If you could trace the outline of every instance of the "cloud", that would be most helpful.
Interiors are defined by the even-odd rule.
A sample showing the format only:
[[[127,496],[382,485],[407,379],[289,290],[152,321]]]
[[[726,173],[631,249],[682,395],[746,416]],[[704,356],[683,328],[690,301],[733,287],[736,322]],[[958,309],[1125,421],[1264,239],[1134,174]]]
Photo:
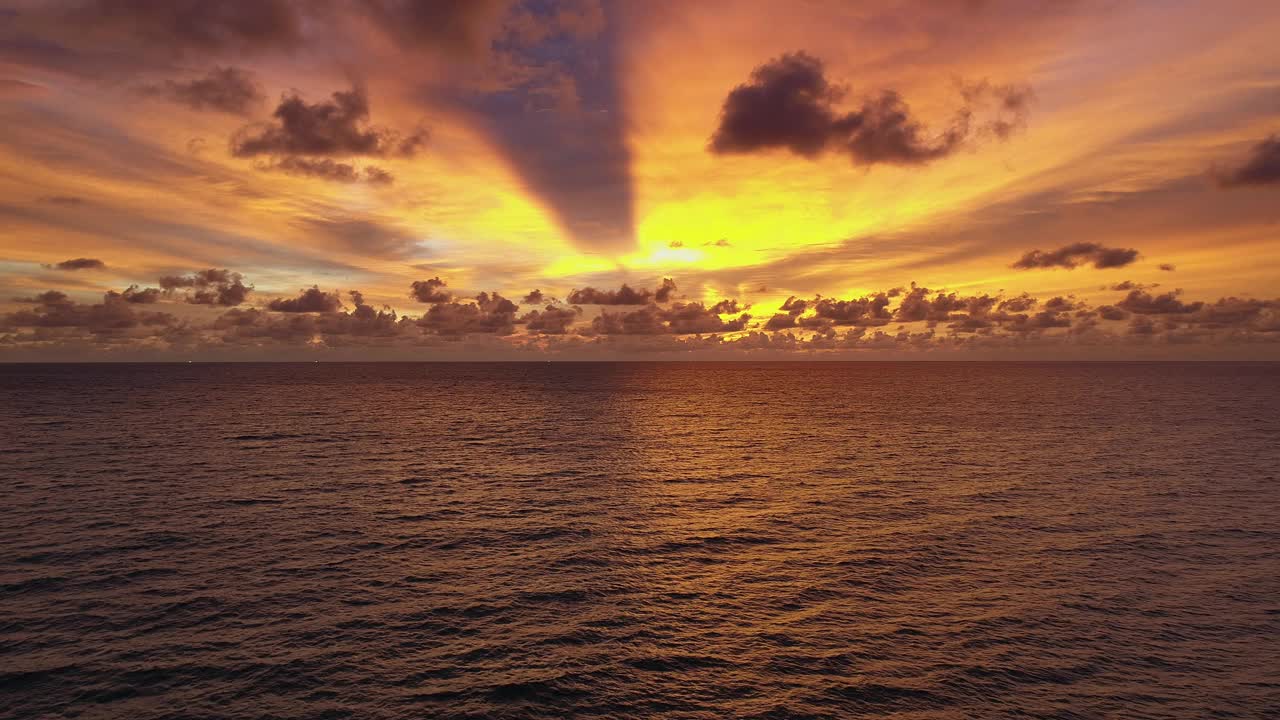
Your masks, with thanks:
[[[395,179],[391,173],[377,166],[367,165],[362,170],[349,163],[336,161],[330,158],[311,158],[296,156],[288,156],[257,166],[262,170],[282,172],[286,174],[302,177],[309,177],[333,182],[348,183],[364,182],[373,185],[392,185]]]
[[[302,20],[299,4],[286,0],[113,0],[81,0],[64,7],[56,21],[70,24],[82,34],[108,41],[129,38],[146,49],[161,49],[177,54],[196,52],[237,54],[247,52],[296,47],[301,40]]]
[[[419,302],[431,304],[448,303],[452,297],[451,293],[444,289],[448,283],[437,277],[422,281],[415,281],[411,283],[410,296]]]
[[[1179,291],[1174,291],[1160,295],[1154,296],[1142,290],[1133,290],[1121,301],[1117,305],[1121,308],[1133,313],[1143,315],[1166,314],[1186,314],[1196,312],[1204,306],[1204,302],[1185,303],[1178,299]]]
[[[958,151],[973,133],[974,110],[994,104],[995,118],[982,127],[997,139],[1004,140],[1025,123],[1030,94],[1029,89],[983,83],[961,88],[966,105],[957,111],[949,126],[931,137],[898,93],[888,90],[865,100],[857,110],[842,113],[835,108],[846,94],[846,89],[827,80],[822,60],[803,52],[785,54],[753,69],[749,81],[732,90],[723,103],[719,123],[709,142],[709,150],[716,154],[742,154],[781,148],[810,159],[829,151],[847,153],[855,164],[923,165]]]
[[[661,315],[659,308],[654,305],[648,305],[640,309],[624,313],[614,313],[604,312],[592,320],[591,329],[593,333],[604,335],[657,335],[666,333],[668,328]]]
[[[567,303],[575,305],[644,305],[650,302],[653,296],[652,292],[646,289],[635,290],[625,283],[617,290],[601,290],[591,287],[571,290],[567,298]]]
[[[1072,269],[1084,264],[1091,263],[1096,269],[1105,269],[1123,267],[1137,260],[1139,253],[1136,249],[1108,248],[1093,242],[1077,242],[1051,251],[1031,250],[1010,266],[1016,269],[1052,268],[1057,267]]]
[[[1280,135],[1273,135],[1254,146],[1250,157],[1241,165],[1232,170],[1218,175],[1217,180],[1220,186],[1226,188],[1280,184]]]
[[[438,49],[462,56],[473,55],[488,48],[513,0],[358,0],[358,7],[381,29],[406,48]]]
[[[545,297],[540,289],[536,289],[525,295],[521,302],[523,305],[540,305],[545,301]]]
[[[265,155],[344,156],[391,156],[412,157],[426,142],[426,132],[420,129],[406,135],[385,128],[369,125],[369,104],[364,88],[356,87],[350,90],[333,92],[330,101],[308,103],[296,94],[284,96],[273,114],[274,122],[247,126],[234,133],[231,142],[231,153],[239,158]]]
[[[1200,306],[1194,310],[1189,320],[1198,325],[1209,328],[1236,328],[1254,325],[1265,315],[1271,315],[1271,323],[1267,326],[1274,330],[1280,330],[1280,324],[1276,323],[1276,311],[1280,309],[1280,299],[1272,300],[1244,299],[1232,296],[1220,299],[1212,303],[1192,303]]]
[[[1172,272],[1176,270],[1176,266],[1173,264],[1167,263],[1163,263],[1158,266],[1159,270],[1168,272]]]
[[[690,302],[688,303],[674,303],[671,307],[661,311],[661,316],[668,324],[669,332],[676,334],[701,334],[723,332],[734,332],[743,330],[751,318],[750,314],[742,313],[736,318],[726,321],[721,318],[717,308],[729,307],[721,304],[709,309],[700,302]],[[732,306],[736,311],[736,300]],[[727,313],[731,310],[722,310]]]
[[[158,282],[163,292],[172,293],[179,289],[190,289],[184,298],[187,303],[199,305],[235,306],[244,302],[253,288],[244,284],[242,275],[225,269],[212,268],[183,276],[161,276]]]
[[[239,115],[246,115],[264,100],[264,95],[250,73],[236,67],[215,67],[205,77],[182,82],[167,79],[163,84],[143,87],[145,94],[160,96],[196,110],[210,110]]]
[[[419,326],[434,334],[447,337],[456,337],[468,334],[487,334],[508,335],[514,332],[516,305],[498,294],[482,293],[476,296],[474,303],[443,302],[432,305],[417,322]]]
[[[770,317],[764,325],[764,329],[772,331],[793,328],[797,326],[796,316],[788,313],[777,313]]]
[[[160,288],[147,288],[143,289],[136,285],[131,285],[118,295],[127,302],[138,304],[154,304],[161,298],[162,292]],[[109,293],[109,295],[117,295],[116,293]]]
[[[362,218],[337,217],[333,218],[308,218],[300,221],[305,230],[316,235],[323,244],[368,257],[401,258],[413,255],[419,249],[419,240],[409,233],[374,220]]]
[[[738,299],[726,299],[718,302],[710,308],[710,312],[717,314],[735,314],[743,312],[744,308],[740,307]]]
[[[580,315],[580,309],[548,306],[541,310],[534,310],[520,317],[517,322],[525,325],[529,332],[553,335],[564,335]]]
[[[593,319],[589,334],[604,335],[620,335],[703,334],[742,331],[752,317],[744,312],[735,319],[723,320],[715,310],[731,306],[723,303],[708,309],[703,302],[673,303],[668,309],[652,304],[633,311],[622,313],[605,312]],[[736,308],[736,301],[732,301],[732,307]]]
[[[1097,308],[1096,311],[1099,317],[1105,320],[1119,321],[1127,319],[1130,315],[1126,311],[1111,305],[1105,305]]]
[[[654,293],[654,300],[659,303],[665,303],[670,300],[677,289],[675,282],[670,278],[664,278],[659,286]]]
[[[16,311],[0,317],[0,328],[16,329],[21,328],[83,330],[95,335],[121,334],[143,326],[170,327],[176,324],[176,320],[171,314],[156,312],[144,312],[133,309],[136,304],[150,302],[146,300],[130,300],[138,295],[136,288],[131,288],[122,293],[111,291],[104,294],[103,302],[99,304],[83,304],[72,301],[63,293],[51,291],[30,299],[36,303],[37,307]],[[141,293],[143,297],[148,297],[148,290]]]
[[[1152,289],[1160,286],[1158,283],[1148,284],[1134,282],[1129,280],[1125,280],[1102,288],[1102,289],[1114,291],[1127,291],[1136,289],[1141,290]]]
[[[49,268],[64,271],[72,271],[89,269],[94,270],[104,269],[106,266],[102,260],[94,258],[85,258],[83,257],[66,260],[55,264],[44,266]]]
[[[625,283],[617,290],[600,290],[593,287],[572,290],[567,297],[567,303],[574,305],[644,305],[654,301],[661,303],[668,302],[676,290],[676,285],[672,279],[666,277],[656,291],[645,289],[634,289]]]
[[[377,166],[368,165],[364,167],[364,178],[366,183],[377,185],[389,185],[393,184],[395,179],[393,174]]]
[[[302,291],[297,298],[277,298],[270,301],[267,306],[270,311],[289,313],[331,313],[338,312],[342,307],[341,299],[337,293],[331,293],[319,290],[318,286],[313,286]]]
[[[338,311],[315,314],[293,314],[283,315],[252,309],[232,309],[217,318],[211,327],[222,343],[232,345],[258,342],[264,340],[282,343],[311,344],[318,335],[327,346],[348,345],[359,342],[375,346],[385,339],[412,338],[418,331],[414,325],[387,308],[380,310],[364,303],[362,294],[357,291],[350,291],[355,308],[349,312]]]
[[[1205,343],[1280,343],[1280,301],[1225,297],[1215,302],[1183,302],[1176,292],[1155,296],[1135,288],[1121,303],[1094,308],[1073,296],[1056,296],[1042,302],[1025,294],[1013,297],[933,291],[914,284],[898,293],[879,292],[852,299],[791,297],[764,324],[764,331],[752,330],[746,312],[725,320],[742,308],[738,299],[726,299],[709,306],[701,302],[677,302],[665,307],[651,303],[632,310],[602,313],[583,328],[580,309],[553,305],[516,317],[517,305],[496,293],[481,293],[470,300],[434,304],[416,321],[367,304],[359,291],[348,291],[354,310],[341,309],[340,295],[309,288],[296,298],[276,299],[265,310],[232,308],[210,321],[179,321],[169,314],[143,311],[140,306],[161,301],[161,290],[134,286],[105,293],[100,304],[80,304],[58,290],[13,300],[34,306],[0,315],[0,352],[9,354],[62,348],[75,353],[184,348],[220,352],[279,346],[314,352],[348,348],[358,353],[432,346],[431,338],[448,341],[487,336],[484,347],[503,354],[558,353],[571,348],[584,351],[671,352],[718,349],[730,356],[759,350],[774,353],[837,353],[850,350],[962,351],[966,348],[1004,350],[1033,346],[1047,353],[1059,343],[1120,348],[1133,345]],[[169,279],[169,286],[186,287],[229,281],[231,272],[211,270]],[[887,322],[903,323],[895,333],[873,329]],[[907,324],[926,324],[926,331],[906,330]]]
[[[935,294],[929,289],[912,285],[911,291],[904,293],[897,309],[893,314],[893,318],[900,322],[926,322],[933,323],[949,321],[970,321],[964,327],[971,329],[976,327],[975,321],[979,318],[985,319],[990,312],[998,306],[999,298],[986,295],[965,297],[955,293],[940,292]],[[884,308],[888,303],[886,295],[882,294],[875,298],[880,311],[873,319],[877,320],[885,315]]]
[[[337,162],[329,158],[315,159],[293,156],[289,156],[264,166],[263,169],[279,171],[291,175],[317,178],[336,182],[353,183],[360,181],[360,174],[356,167],[348,163]]]
[[[13,298],[13,302],[28,303],[32,303],[44,305],[55,305],[64,304],[70,302],[69,297],[63,292],[54,290],[50,290],[31,297],[17,297]]]
[[[847,300],[841,300],[830,298],[817,298],[807,304],[809,309],[815,310],[810,323],[801,321],[802,325],[824,326],[829,325],[882,325],[890,321],[891,316],[886,309],[890,302],[884,292],[872,296]],[[796,309],[796,305],[792,305],[792,309]]]

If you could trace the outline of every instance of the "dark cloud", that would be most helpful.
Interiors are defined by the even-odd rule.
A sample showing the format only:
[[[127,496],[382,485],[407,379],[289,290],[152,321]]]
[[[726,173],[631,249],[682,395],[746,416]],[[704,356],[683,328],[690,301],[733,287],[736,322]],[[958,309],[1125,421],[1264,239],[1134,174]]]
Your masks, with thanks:
[[[61,291],[50,290],[31,297],[17,297],[13,298],[13,302],[28,303],[33,303],[43,305],[54,305],[65,304],[71,302],[69,297]]]
[[[773,331],[797,327],[796,316],[792,314],[778,313],[768,319],[764,325],[764,329]]]
[[[890,321],[892,315],[886,310],[891,301],[883,292],[872,296],[847,300],[841,300],[830,298],[817,298],[809,304],[820,324],[845,325],[883,325]]]
[[[162,295],[162,291],[158,288],[147,288],[143,289],[136,285],[131,285],[122,292],[118,294],[125,301],[137,304],[153,304],[159,301]],[[108,295],[117,295],[113,292]]]
[[[605,312],[593,319],[590,332],[599,335],[651,335],[672,334],[681,335],[743,331],[752,316],[745,313],[726,321],[715,310],[723,305],[707,308],[703,302],[673,303],[668,309],[652,304],[633,311],[622,313]]]
[[[366,183],[377,185],[390,185],[394,183],[394,175],[379,167],[370,165],[364,167],[364,178]]]
[[[1235,328],[1255,324],[1264,314],[1274,316],[1280,308],[1280,300],[1243,299],[1235,297],[1225,297],[1213,303],[1202,303],[1188,320],[1200,326],[1210,328]],[[1280,326],[1275,326],[1273,321],[1272,327],[1280,331]]]
[[[625,283],[617,290],[601,290],[591,287],[571,290],[567,298],[567,303],[575,305],[646,305],[653,299],[653,293],[646,289],[635,290]]]
[[[70,3],[56,20],[71,24],[82,34],[100,38],[105,41],[130,39],[148,49],[161,49],[180,54],[195,52],[220,52],[237,53],[295,47],[301,41],[302,18],[298,4],[287,0],[86,0]]]
[[[48,268],[65,271],[72,271],[88,269],[104,269],[106,266],[102,260],[93,258],[82,258],[84,257],[66,260],[52,265],[46,265]]]
[[[603,312],[592,321],[591,329],[593,333],[603,335],[658,335],[667,333],[668,328],[662,317],[661,312],[656,305],[647,305],[642,308],[630,312],[618,313]]]
[[[1139,283],[1128,280],[1127,280],[1101,288],[1113,291],[1127,291],[1136,289],[1141,290],[1152,289],[1160,286],[1158,283],[1150,284]]]
[[[129,299],[137,296],[136,288],[131,288],[122,293],[112,291],[105,293],[101,304],[84,304],[70,301],[64,293],[50,291],[31,299],[37,302],[36,308],[19,310],[0,317],[0,328],[24,328],[82,330],[95,335],[105,335],[125,333],[133,329],[147,326],[168,327],[176,325],[176,320],[171,314],[156,312],[143,312],[133,308],[139,301]]]
[[[545,297],[540,289],[535,289],[523,297],[522,304],[529,305],[540,305],[545,301]]]
[[[274,170],[297,176],[312,177],[337,182],[353,183],[359,181],[360,177],[358,170],[352,164],[335,161],[329,158],[315,159],[293,156],[289,156],[264,166],[264,169]]]
[[[677,288],[675,282],[670,278],[664,278],[659,286],[654,293],[654,300],[659,303],[665,303],[670,301]]]
[[[1172,272],[1176,270],[1176,266],[1173,264],[1167,263],[1163,263],[1158,266],[1159,270],[1168,272]]]
[[[1001,311],[1013,313],[1023,313],[1029,311],[1038,303],[1037,299],[1025,293],[1016,297],[1003,300],[999,302],[997,308]]]
[[[353,310],[342,309],[338,293],[324,293],[313,287],[295,298],[274,300],[265,310],[232,308],[211,321],[180,321],[165,313],[148,312],[141,306],[161,300],[161,290],[134,286],[105,293],[100,304],[81,304],[58,290],[13,300],[31,306],[0,316],[1,351],[55,347],[105,350],[122,348],[147,349],[184,346],[227,349],[264,347],[264,343],[294,346],[312,352],[326,348],[348,347],[359,351],[398,347],[407,349],[431,344],[430,337],[453,341],[468,336],[491,336],[491,348],[552,350],[606,342],[603,336],[648,336],[636,346],[620,339],[606,341],[612,349],[689,350],[696,348],[835,351],[843,349],[910,348],[921,350],[973,346],[994,348],[1045,342],[1118,343],[1129,337],[1144,345],[1226,341],[1248,343],[1280,341],[1280,301],[1225,297],[1215,302],[1185,302],[1174,292],[1156,296],[1136,288],[1121,303],[1093,308],[1073,296],[1056,296],[1040,302],[1026,294],[1010,298],[930,290],[914,284],[892,296],[886,291],[851,299],[791,299],[764,323],[765,332],[747,330],[751,318],[746,312],[726,320],[742,307],[735,298],[709,305],[699,302],[677,302],[665,307],[653,303],[620,312],[605,312],[582,328],[580,309],[551,305],[516,317],[517,305],[496,293],[481,293],[470,300],[435,304],[418,320],[399,317],[391,308],[372,308],[359,291],[348,291]],[[191,289],[230,282],[232,273],[217,269],[166,279],[166,287]],[[892,334],[873,328],[887,321],[904,323]],[[927,332],[905,330],[906,323],[929,324]],[[500,341],[522,327],[523,335]],[[946,334],[934,328],[945,321]],[[574,331],[580,337],[560,340]]]
[[[487,50],[513,0],[357,0],[358,7],[381,29],[405,47],[443,50],[447,52],[462,55],[469,55]]]
[[[818,336],[829,337],[840,326],[852,327],[854,331],[864,332],[869,328],[895,323],[924,323],[931,329],[943,322],[952,333],[989,335],[999,330],[1020,335],[1027,335],[1054,328],[1072,328],[1074,316],[1093,315],[1086,305],[1073,297],[1055,297],[1045,302],[1040,313],[1031,313],[1041,303],[1027,294],[1010,298],[988,294],[967,295],[956,292],[936,291],[913,284],[908,288],[900,288],[849,299],[816,297],[810,300],[802,300],[792,296],[780,307],[784,312],[774,314],[763,324],[763,329],[771,331],[797,329],[817,331]]]
[[[810,302],[791,295],[779,308],[784,311],[793,316],[804,313],[808,308]]]
[[[431,304],[447,303],[452,299],[451,293],[444,289],[448,283],[437,277],[422,281],[413,281],[410,287],[410,296],[419,302]]]
[[[554,307],[550,305],[541,310],[533,310],[521,317],[517,322],[525,325],[527,330],[532,333],[550,334],[559,335],[564,334],[580,316],[580,310],[575,308]]]
[[[231,309],[216,319],[212,326],[222,342],[233,345],[247,342],[255,344],[263,340],[285,343],[310,344],[319,335],[326,345],[350,344],[354,341],[378,343],[382,339],[410,337],[419,332],[415,326],[388,308],[378,309],[364,303],[361,293],[352,290],[351,295],[355,308],[349,312],[327,312],[316,314],[294,314],[284,315],[252,309]]]
[[[496,293],[491,294],[483,292],[476,296],[475,303],[443,302],[432,305],[417,322],[419,326],[434,334],[447,337],[456,337],[468,334],[486,334],[509,335],[514,332],[516,305]]]
[[[276,298],[268,303],[268,309],[275,312],[296,313],[331,313],[338,312],[342,307],[341,299],[337,293],[331,293],[319,290],[318,286],[313,286],[302,291],[297,298]]]
[[[1064,246],[1052,251],[1031,250],[1010,266],[1017,269],[1053,268],[1057,267],[1072,269],[1090,262],[1096,269],[1105,269],[1122,267],[1130,264],[1137,260],[1139,253],[1136,249],[1108,248],[1093,242],[1080,242]]]
[[[644,305],[654,301],[662,304],[670,301],[677,288],[675,282],[670,278],[665,278],[655,292],[645,289],[634,289],[625,283],[617,290],[601,290],[591,287],[571,290],[567,298],[567,303],[575,305]]]
[[[196,110],[210,110],[239,115],[246,115],[264,100],[264,94],[249,72],[235,67],[215,67],[205,77],[187,81],[168,80],[162,84],[143,87],[145,93],[162,97]]]
[[[244,284],[242,274],[216,268],[196,272],[185,276],[162,276],[158,282],[163,292],[172,293],[179,289],[189,289],[185,296],[185,301],[191,304],[224,306],[229,307],[238,305],[244,302],[253,288]]]
[[[1097,313],[1099,317],[1105,320],[1120,321],[1128,318],[1130,314],[1124,310],[1111,305],[1105,305],[1097,308]]]
[[[408,135],[384,128],[369,125],[369,104],[364,88],[356,87],[350,90],[334,92],[330,101],[308,103],[296,94],[284,96],[273,114],[275,122],[247,126],[236,132],[231,141],[231,153],[239,158],[265,155],[288,156],[396,156],[409,157],[416,153],[426,141],[425,131],[420,129]]]
[[[861,110],[838,120],[834,128],[839,140],[850,153],[856,163],[868,165],[879,163],[902,165],[921,165],[948,156],[960,148],[970,133],[970,124],[967,112],[960,114],[952,124],[935,137],[927,137],[925,127],[912,117],[909,107],[896,92],[886,91],[876,98],[866,101]]]
[[[349,163],[336,161],[330,158],[311,158],[296,156],[287,156],[259,166],[262,170],[275,171],[302,177],[310,177],[335,182],[350,183],[363,182],[373,185],[392,185],[396,179],[393,174],[377,166],[367,165],[362,170]]]
[[[717,314],[737,314],[743,312],[745,308],[741,307],[737,299],[726,299],[718,302],[710,308],[710,312]]]
[[[1217,178],[1219,185],[1225,188],[1280,184],[1280,135],[1273,135],[1254,146],[1248,160],[1237,168],[1221,174]]]
[[[1019,334],[1024,334],[1059,328],[1067,328],[1071,326],[1072,322],[1070,317],[1064,313],[1044,310],[1031,315],[1019,314],[1000,319],[1001,325],[1006,331]]]
[[[399,229],[371,219],[339,217],[335,218],[308,218],[300,221],[304,228],[315,235],[320,244],[369,257],[404,258],[412,255],[419,249],[419,242],[416,237]]]
[[[1165,294],[1154,296],[1142,290],[1133,290],[1121,301],[1117,305],[1124,310],[1141,315],[1174,314],[1188,314],[1198,311],[1204,306],[1204,302],[1185,303],[1178,299],[1180,292],[1176,290]]]
[[[708,309],[702,302],[690,302],[688,303],[675,303],[668,308],[661,311],[661,316],[668,324],[669,333],[678,334],[701,334],[723,332],[734,332],[743,330],[751,318],[750,314],[742,313],[736,318],[726,321],[721,318],[716,309],[723,304]],[[736,301],[733,306],[736,310]]]
[[[805,52],[785,54],[754,69],[748,82],[733,89],[723,103],[719,125],[708,144],[711,152],[718,154],[737,154],[783,149],[810,159],[828,151],[847,153],[856,164],[922,165],[947,156],[960,149],[973,133],[975,110],[994,105],[995,118],[980,128],[997,139],[1006,139],[1025,123],[1030,96],[1029,89],[983,83],[961,88],[966,105],[957,112],[948,127],[931,137],[898,93],[888,90],[865,100],[857,110],[842,113],[835,108],[847,91],[827,79],[822,61]]]
[[[1073,297],[1056,296],[1043,303],[1043,309],[1049,312],[1056,313],[1069,312],[1078,309],[1083,306]]]
[[[836,126],[839,119],[833,105],[843,96],[843,90],[828,83],[821,60],[802,52],[782,56],[754,69],[747,84],[740,85],[730,92],[723,104],[719,126],[710,140],[710,150],[719,154],[746,153],[775,148],[785,148],[800,156],[813,157],[826,150],[836,134]]]

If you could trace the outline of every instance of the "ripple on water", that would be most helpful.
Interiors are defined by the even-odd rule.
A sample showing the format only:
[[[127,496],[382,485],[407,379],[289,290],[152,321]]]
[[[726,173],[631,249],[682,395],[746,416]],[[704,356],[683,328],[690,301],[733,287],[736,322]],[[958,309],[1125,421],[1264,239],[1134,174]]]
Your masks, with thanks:
[[[0,479],[0,717],[701,718],[1280,717],[1280,486],[1280,368],[1270,365],[643,364],[307,365],[0,367]]]

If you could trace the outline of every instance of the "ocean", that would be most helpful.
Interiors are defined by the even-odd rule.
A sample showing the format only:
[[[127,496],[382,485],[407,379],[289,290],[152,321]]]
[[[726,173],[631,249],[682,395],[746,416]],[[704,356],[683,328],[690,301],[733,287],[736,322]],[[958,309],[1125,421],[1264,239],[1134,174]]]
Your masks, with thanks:
[[[854,363],[634,363],[2,365],[0,380],[0,716],[16,718],[850,718],[1280,718],[1280,364]]]

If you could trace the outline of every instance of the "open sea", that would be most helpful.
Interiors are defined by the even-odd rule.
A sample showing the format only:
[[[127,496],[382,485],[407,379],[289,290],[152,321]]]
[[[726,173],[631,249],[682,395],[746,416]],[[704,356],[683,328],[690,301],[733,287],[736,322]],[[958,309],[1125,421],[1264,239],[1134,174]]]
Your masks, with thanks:
[[[0,716],[8,718],[1251,718],[1280,718],[1280,364],[714,363],[0,365]]]

